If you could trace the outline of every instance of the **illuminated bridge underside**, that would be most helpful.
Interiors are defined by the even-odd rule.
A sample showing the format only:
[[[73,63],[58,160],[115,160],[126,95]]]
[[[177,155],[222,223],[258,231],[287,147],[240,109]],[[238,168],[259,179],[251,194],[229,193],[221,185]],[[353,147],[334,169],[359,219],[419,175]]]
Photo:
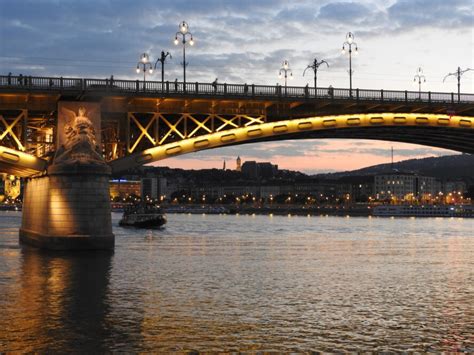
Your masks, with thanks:
[[[41,159],[29,154],[12,149],[0,145],[0,172],[2,172],[21,177],[28,177],[46,170],[47,166],[47,162],[45,160]]]
[[[372,139],[405,142],[449,149],[469,153],[474,153],[474,118],[465,116],[454,116],[414,113],[377,113],[373,114],[363,114],[318,116],[264,123],[220,131],[154,147],[132,155],[110,162],[113,172],[119,172],[141,165],[188,153],[225,146],[254,142],[276,140],[318,138],[339,138]]]

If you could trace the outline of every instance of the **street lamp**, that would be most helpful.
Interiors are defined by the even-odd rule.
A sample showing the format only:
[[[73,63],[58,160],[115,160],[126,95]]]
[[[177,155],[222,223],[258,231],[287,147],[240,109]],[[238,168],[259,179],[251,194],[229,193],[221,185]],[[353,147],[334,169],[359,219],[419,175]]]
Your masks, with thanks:
[[[419,96],[419,100],[421,100],[421,89],[422,79],[424,83],[425,81],[426,83],[426,79],[424,75],[423,76],[423,71],[421,67],[420,66],[417,70],[417,72],[414,77],[414,82],[416,83],[418,79]]]
[[[322,60],[318,62],[317,58],[315,58],[312,65],[308,65],[306,69],[304,70],[303,75],[304,76],[307,69],[312,69],[314,72],[314,80],[315,94],[315,98],[317,95],[317,72],[320,65],[325,64],[329,67],[329,64],[324,60]]]
[[[149,60],[149,56],[147,53],[143,53],[141,56],[136,68],[136,72],[138,75],[142,69],[143,73],[143,82],[144,80],[143,86],[143,90],[147,89],[146,88],[146,83],[145,85],[146,80],[146,76],[147,70],[151,76],[152,72],[153,74],[153,69],[152,65]]]
[[[283,79],[282,78],[284,75],[285,83],[285,96],[287,93],[287,84],[288,72],[289,74],[290,79],[294,79],[293,78],[292,70],[289,67],[289,62],[286,60],[285,60],[282,65],[279,72],[279,79]]]
[[[174,44],[178,46],[179,42],[178,36],[182,36],[182,40],[181,42],[183,46],[183,77],[184,89],[185,91],[186,83],[186,67],[187,65],[185,57],[185,50],[187,41],[186,40],[186,36],[190,36],[189,43],[193,47],[194,43],[193,35],[189,32],[189,28],[188,24],[184,21],[179,24],[179,31],[175,34]]]
[[[348,47],[349,59],[349,66],[350,86],[350,95],[352,98],[352,72],[353,74],[352,67],[352,48],[353,44],[355,46],[355,50],[354,51],[357,56],[358,52],[358,48],[357,45],[354,41],[355,37],[353,33],[349,32],[346,35],[346,40],[343,44],[342,49],[342,54],[345,54],[346,50],[346,46]]]
[[[166,59],[169,55],[170,60],[172,57],[170,53],[169,52],[165,53],[163,50],[161,53],[161,57],[157,59],[157,60],[154,65],[154,68],[155,70],[159,61],[161,64],[161,79],[162,89],[163,91],[164,79],[164,64],[166,60]]]
[[[464,73],[469,71],[474,70],[474,69],[468,68],[462,71],[460,67],[458,67],[456,72],[454,73],[450,73],[445,76],[443,80],[443,82],[445,81],[447,77],[452,76],[457,76],[458,95],[458,103],[460,100],[460,83],[461,77]]]

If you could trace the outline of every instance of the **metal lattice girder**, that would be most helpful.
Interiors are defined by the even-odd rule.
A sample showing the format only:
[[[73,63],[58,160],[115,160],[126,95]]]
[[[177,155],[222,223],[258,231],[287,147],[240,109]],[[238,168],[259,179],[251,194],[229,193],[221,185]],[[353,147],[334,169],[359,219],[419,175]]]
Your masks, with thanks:
[[[160,115],[156,113],[148,120],[148,122],[143,125],[137,117],[135,113],[130,113],[129,111],[128,115],[128,119],[129,131],[132,123],[139,129],[140,133],[138,137],[134,142],[129,141],[127,145],[127,153],[133,153],[137,147],[142,141],[145,137],[153,144],[151,145],[156,145],[156,139],[150,134],[149,130],[156,121],[157,123],[157,117]]]
[[[248,115],[242,114],[235,115],[207,114],[202,115],[186,113],[177,114],[154,113],[150,113],[150,117],[143,118],[137,113],[128,112],[128,128],[131,136],[133,129],[137,131],[137,137],[129,138],[130,139],[127,145],[127,150],[129,154],[134,153],[141,144],[147,144],[151,146],[158,146],[180,140],[233,128],[244,127],[252,125],[261,124],[265,122],[265,116],[261,115],[254,117]]]
[[[160,117],[160,121],[164,123],[167,126],[168,130],[164,135],[163,138],[159,139],[159,141],[158,145],[162,145],[167,139],[171,134],[176,133],[181,139],[185,139],[186,137],[186,114],[182,114],[179,118],[174,124],[169,121],[165,116],[165,115],[160,114],[159,117]],[[181,132],[178,127],[181,123],[183,123],[185,127]]]
[[[24,132],[26,127],[27,110],[21,110],[19,114],[11,118],[0,114],[0,144],[14,148],[15,148],[21,151],[25,151],[25,145],[23,141]]]
[[[344,130],[354,132],[365,130],[364,137],[370,139],[370,134],[384,127],[392,130],[382,136],[373,135],[372,139],[393,140],[401,140],[400,133],[401,127],[407,136],[406,142],[441,147],[471,153],[474,135],[474,118],[467,116],[452,116],[422,113],[380,113],[364,114],[321,116],[318,116],[254,124],[220,131],[215,130],[207,134],[188,138],[147,149],[140,153],[119,159],[110,163],[114,172],[123,171],[141,165],[175,156],[207,149],[262,140],[279,140],[298,136],[305,132],[325,131],[330,136]],[[455,138],[458,131],[462,142],[453,144],[453,137],[445,137],[448,129]],[[435,134],[436,139],[421,139],[425,130]],[[416,130],[418,134],[410,136],[411,132]],[[393,130],[393,137],[389,134]]]
[[[9,174],[21,177],[28,177],[42,172],[46,170],[47,166],[47,161],[29,154],[12,149],[0,145],[0,172]]]

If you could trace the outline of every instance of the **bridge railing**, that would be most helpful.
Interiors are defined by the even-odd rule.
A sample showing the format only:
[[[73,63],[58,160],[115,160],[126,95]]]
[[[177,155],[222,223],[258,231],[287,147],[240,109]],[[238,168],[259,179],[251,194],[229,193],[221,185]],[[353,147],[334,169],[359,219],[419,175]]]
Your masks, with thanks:
[[[33,90],[77,90],[83,88],[83,83],[84,79],[79,78],[47,77],[23,76],[0,76],[0,87],[5,87],[22,89]]]
[[[0,89],[12,89],[22,91],[42,91],[46,90],[63,91],[80,91],[126,93],[137,93],[151,95],[163,95],[178,96],[182,95],[203,96],[232,97],[279,98],[298,99],[322,99],[378,101],[421,102],[433,103],[437,102],[456,103],[474,103],[474,94],[466,94],[431,92],[355,89],[337,88],[330,87],[326,88],[303,87],[275,85],[277,86],[246,84],[209,83],[189,82],[185,83],[176,81],[170,82],[130,80],[75,78],[22,76],[4,75],[0,77]]]

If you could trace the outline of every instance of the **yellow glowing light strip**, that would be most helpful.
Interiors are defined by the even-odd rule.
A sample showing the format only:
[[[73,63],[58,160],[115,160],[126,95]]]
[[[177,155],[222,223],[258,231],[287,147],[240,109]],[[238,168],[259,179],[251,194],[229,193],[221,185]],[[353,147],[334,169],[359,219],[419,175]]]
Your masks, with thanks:
[[[47,166],[47,162],[44,160],[23,152],[12,149],[2,146],[0,146],[0,171],[9,173],[9,170],[21,171],[16,175],[24,177],[33,175],[39,172],[46,170]]]
[[[318,116],[265,123],[231,129],[182,140],[147,149],[140,153],[119,159],[110,163],[114,171],[121,171],[138,165],[145,164],[175,156],[211,148],[215,148],[231,144],[243,142],[258,138],[292,134],[298,132],[331,129],[362,127],[393,126],[423,126],[464,129],[474,129],[474,118],[466,116],[453,116],[417,113],[377,113],[373,114],[361,114]]]

